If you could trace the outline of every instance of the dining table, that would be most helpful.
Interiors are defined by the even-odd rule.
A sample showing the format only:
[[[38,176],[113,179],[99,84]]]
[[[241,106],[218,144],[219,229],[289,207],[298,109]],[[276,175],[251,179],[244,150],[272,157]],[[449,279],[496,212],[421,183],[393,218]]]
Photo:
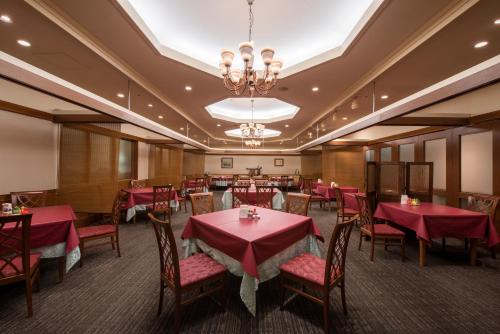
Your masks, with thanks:
[[[275,192],[272,201],[272,208],[276,210],[282,210],[284,206],[285,200],[282,192],[277,188],[275,188],[274,191]],[[222,196],[222,202],[224,210],[231,209],[233,204],[233,200],[232,196],[233,196],[231,189],[227,189]],[[257,195],[255,186],[250,186],[247,197],[248,204],[252,205],[256,205],[257,201]]]
[[[350,209],[358,211],[358,207],[356,197],[356,195],[363,196],[365,196],[365,193],[359,192],[345,192],[347,193],[343,193],[344,201],[344,208]]]
[[[480,239],[486,240],[489,247],[493,247],[500,242],[495,226],[487,214],[439,204],[425,202],[418,205],[412,205],[389,202],[380,202],[373,216],[377,219],[389,221],[395,224],[409,229],[415,231],[419,241],[419,264],[422,268],[426,263],[426,251],[427,245],[431,243],[432,239],[449,237],[462,238],[469,238],[471,244],[469,253],[471,266],[476,264],[477,250],[477,245]]]
[[[225,265],[232,274],[242,277],[240,288],[240,297],[251,314],[255,316],[256,312],[256,294],[259,284],[279,275],[279,266],[296,256],[306,252],[321,256],[317,240],[324,241],[322,236],[311,217],[303,216],[259,207],[255,208],[261,219],[240,218],[240,208],[219,211],[190,217],[181,235],[186,257],[190,256],[201,249],[205,253],[219,262]]]
[[[41,259],[57,258],[59,263],[59,281],[62,282],[65,274],[80,260],[81,255],[79,245],[79,238],[74,223],[77,218],[71,206],[67,205],[57,205],[53,206],[48,206],[32,208],[28,208],[28,213],[32,214],[30,229],[30,245],[32,253],[41,253]],[[8,224],[3,228],[7,231],[14,228],[14,224]]]
[[[350,193],[358,193],[358,190],[359,191],[357,187],[349,186],[341,186],[333,187],[329,185],[325,184],[317,184],[313,191],[316,194],[322,196],[327,200],[329,208],[330,211],[331,207],[331,202],[336,199],[336,195],[335,190],[336,188],[340,189],[343,194]]]
[[[123,189],[128,195],[126,202],[124,203],[124,207],[127,211],[126,212],[126,220],[129,221],[136,215],[137,211],[146,211],[147,207],[153,204],[153,194],[154,192],[152,187],[147,187],[145,188],[131,188]],[[172,209],[177,210],[179,206],[179,201],[177,193],[174,188],[172,188],[170,202],[170,206]]]

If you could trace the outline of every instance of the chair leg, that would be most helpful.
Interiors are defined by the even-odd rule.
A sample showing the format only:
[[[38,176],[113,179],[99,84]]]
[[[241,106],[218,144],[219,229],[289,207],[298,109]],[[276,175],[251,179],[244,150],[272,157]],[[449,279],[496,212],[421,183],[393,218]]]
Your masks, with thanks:
[[[161,314],[162,310],[163,301],[164,295],[164,284],[162,280],[160,280],[160,296],[159,300],[158,311],[157,315],[159,316]]]
[[[286,292],[284,286],[284,281],[283,277],[280,277],[280,282],[281,294],[280,299],[281,297],[280,307],[281,312],[284,309],[285,295]]]
[[[384,250],[387,251],[388,250],[387,239],[388,238],[384,238]]]
[[[136,213],[133,217],[133,224],[136,224],[136,215],[137,215]]]
[[[324,327],[325,333],[328,333],[329,331],[329,296],[328,294],[324,297],[323,302],[323,309]]]
[[[59,278],[59,283],[62,283],[64,278],[65,271],[66,265],[66,257],[64,256],[62,256],[58,258],[58,262]]]
[[[83,265],[83,261],[85,249],[84,248],[84,241],[82,240],[80,240],[80,259],[79,263],[80,269]]]
[[[184,203],[185,213],[187,213],[187,200],[184,200]]]
[[[117,234],[115,238],[116,244],[116,248],[118,256],[118,257],[122,257],[121,256],[119,241],[119,237]]]
[[[30,275],[28,275],[25,280],[26,286],[26,299],[27,307],[28,317],[32,317],[33,316],[32,301],[32,284]]]
[[[444,253],[446,249],[446,238],[442,238],[442,252]]]
[[[401,253],[402,261],[405,261],[405,237],[402,237],[401,242]]]
[[[343,309],[344,315],[347,316],[347,308],[345,294],[345,276],[344,276],[341,283],[341,297]]]
[[[174,325],[175,333],[178,333],[180,329],[181,319],[181,304],[180,297],[179,295],[176,299],[175,312],[175,323]]]
[[[495,247],[491,247],[491,257],[494,259],[496,259],[496,247],[494,246]]]
[[[115,240],[114,236],[112,236],[110,237],[112,248],[114,251],[115,249]]]
[[[374,234],[371,238],[371,250],[370,261],[373,261],[374,257],[375,243],[375,238]]]
[[[358,249],[360,252],[362,243],[363,238],[363,234],[361,230],[360,231],[359,244]]]

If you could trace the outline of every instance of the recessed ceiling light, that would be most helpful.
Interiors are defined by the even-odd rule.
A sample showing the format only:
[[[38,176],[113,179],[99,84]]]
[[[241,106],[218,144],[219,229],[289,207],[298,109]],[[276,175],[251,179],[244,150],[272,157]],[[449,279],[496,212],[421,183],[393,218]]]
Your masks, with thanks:
[[[496,19],[494,22],[495,25],[500,25],[500,19]]]
[[[191,91],[192,89],[192,87],[190,86],[185,86],[185,90],[187,91]]]
[[[206,141],[208,140],[203,140],[204,143],[208,142]]]
[[[117,93],[117,97],[122,98],[126,97],[125,96],[123,93]]]
[[[300,143],[302,144],[303,142],[301,139]]]
[[[348,119],[347,117],[342,117],[342,121],[343,119],[344,121]]]
[[[324,132],[327,130],[324,128],[321,130]]]
[[[161,115],[158,116],[159,119],[163,119],[165,117]]]
[[[290,126],[287,124],[285,124],[285,127],[288,128]]]
[[[151,107],[149,108],[153,107],[153,104],[149,103],[151,104],[148,104],[148,107]]]
[[[22,46],[26,47],[30,47],[31,45],[31,43],[25,40],[19,40],[16,42]]]
[[[184,131],[184,128],[182,127],[179,129],[182,131]]]
[[[5,23],[12,23],[12,22],[11,18],[7,15],[1,15],[0,17],[0,21],[4,22]]]
[[[383,95],[379,98],[384,99],[388,99],[389,96],[387,95]]]
[[[217,127],[221,127],[221,124],[217,124]]]
[[[313,86],[312,91],[315,92],[319,91],[319,87],[314,87]]]
[[[479,41],[481,42],[477,42],[474,46],[476,48],[480,48],[484,47],[488,45],[488,41]]]

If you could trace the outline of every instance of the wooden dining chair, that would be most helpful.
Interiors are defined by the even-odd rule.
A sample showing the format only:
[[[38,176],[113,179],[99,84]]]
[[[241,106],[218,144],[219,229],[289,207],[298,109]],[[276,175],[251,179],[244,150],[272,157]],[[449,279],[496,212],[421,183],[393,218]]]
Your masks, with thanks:
[[[309,203],[311,196],[306,194],[298,193],[287,193],[286,206],[286,212],[290,213],[295,214],[306,216],[308,215]]]
[[[334,188],[337,206],[337,217],[336,222],[338,223],[340,218],[341,222],[342,221],[350,220],[351,219],[359,213],[355,209],[345,208],[344,195],[341,189],[337,187]]]
[[[18,215],[0,216],[0,251],[0,286],[24,281],[26,289],[27,316],[31,318],[33,314],[32,299],[33,285],[39,291],[40,267],[40,253],[31,253],[30,240],[31,218],[32,214],[24,214]]]
[[[240,178],[237,183],[238,186],[245,186],[249,187],[251,183],[250,180],[251,179],[242,179]]]
[[[472,211],[483,213],[489,216],[490,221],[494,224],[495,222],[496,213],[498,205],[500,198],[499,196],[488,195],[476,194],[472,194],[471,199],[468,203],[466,209]],[[494,245],[491,249],[491,254],[492,258],[496,258],[496,248]],[[468,243],[468,241],[466,238],[465,242]]]
[[[362,241],[365,236],[371,237],[371,247],[370,260],[373,261],[374,257],[375,244],[383,244],[386,251],[388,246],[399,246],[401,249],[401,257],[403,262],[405,259],[405,233],[387,224],[382,223],[378,224],[375,223],[368,196],[355,194],[358,207],[359,217],[358,215],[360,230],[360,237],[358,250],[361,250]],[[377,239],[383,239],[383,242],[378,242]]]
[[[130,183],[130,188],[134,189],[145,188],[147,187],[147,179],[142,179],[138,180],[131,180]]]
[[[258,186],[267,186],[268,184],[268,180],[266,179],[256,179],[255,181],[255,185]]]
[[[209,192],[211,193],[199,193],[191,194],[190,197],[192,209],[192,214],[193,216],[214,212],[214,208],[213,193]]]
[[[220,293],[221,296],[220,305],[225,308],[225,290],[227,271],[224,266],[203,253],[199,253],[184,259],[179,260],[176,243],[170,222],[162,221],[158,219],[150,213],[148,213],[149,217],[153,223],[159,251],[160,265],[160,290],[158,312],[159,316],[162,310],[165,288],[169,288],[173,292],[175,300],[175,319],[174,330],[176,334],[179,331],[181,323],[181,311],[182,307],[204,297]]]
[[[271,209],[273,209],[273,199],[275,194],[276,194],[274,186],[256,186],[256,206]]]
[[[117,256],[121,258],[119,239],[119,225],[123,203],[126,201],[127,193],[123,191],[118,191],[114,200],[111,213],[104,216],[102,223],[103,224],[80,227],[76,229],[79,236],[81,256],[80,259],[80,267],[83,267],[83,259],[86,249],[98,247],[110,244],[113,250],[117,250]],[[97,240],[103,240],[107,240],[100,243],[93,243],[89,245],[87,243]]]
[[[42,207],[46,205],[46,201],[47,193],[46,191],[28,191],[24,192],[10,192],[12,206],[14,207],[18,206],[19,207],[23,206],[29,208]]]
[[[354,222],[354,219],[336,224],[333,230],[328,249],[326,260],[309,253],[302,254],[281,265],[280,266],[281,296],[281,303],[280,309],[283,310],[285,302],[285,291],[289,290],[323,306],[323,317],[325,334],[329,332],[329,315],[330,293],[335,286],[341,288],[341,298],[344,314],[347,315],[347,308],[345,294],[345,264],[348,244]]]
[[[327,203],[327,199],[324,196],[314,193],[313,188],[313,180],[309,178],[305,178],[304,180],[303,178],[303,193],[311,196],[310,201],[310,210],[312,207],[312,203],[315,202],[319,202],[320,204],[320,208],[323,208],[323,203]]]
[[[177,195],[180,209],[182,206],[183,203],[184,205],[185,213],[187,213],[187,198],[189,195],[186,188],[186,182],[188,181],[182,181],[180,187],[180,189],[176,190]]]
[[[167,215],[169,220],[172,212],[171,208],[170,203],[173,198],[173,186],[170,184],[166,185],[158,186],[153,186],[153,201],[151,211],[154,214],[163,214],[163,220],[167,220]]]
[[[196,178],[195,183],[195,193],[201,193],[205,191],[206,185],[206,180],[203,178]]]
[[[241,206],[241,205],[245,205],[249,204],[248,197],[249,186],[240,185],[234,186],[236,185],[229,186],[232,197],[232,208],[237,208]]]

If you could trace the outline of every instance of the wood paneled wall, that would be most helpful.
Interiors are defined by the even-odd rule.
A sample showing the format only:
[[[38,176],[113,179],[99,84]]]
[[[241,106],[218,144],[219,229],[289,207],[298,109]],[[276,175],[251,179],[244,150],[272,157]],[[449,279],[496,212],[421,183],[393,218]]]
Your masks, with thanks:
[[[172,184],[176,187],[179,187],[182,180],[183,164],[183,149],[172,147],[165,145],[152,144],[150,147],[149,156],[149,180],[152,185]]]
[[[311,178],[315,179],[322,178],[323,173],[322,168],[322,154],[310,154],[306,155],[301,155],[301,170],[300,168],[301,173],[304,177]]]
[[[351,186],[355,186],[360,189],[364,189],[364,155],[362,147],[348,147],[344,148],[338,148],[330,150],[324,150],[322,153],[322,168],[323,180],[328,183],[334,181],[340,185]]]
[[[185,151],[183,155],[183,170],[182,175],[186,176],[189,178],[196,177],[200,177],[204,175],[205,169],[205,153],[194,153]]]

